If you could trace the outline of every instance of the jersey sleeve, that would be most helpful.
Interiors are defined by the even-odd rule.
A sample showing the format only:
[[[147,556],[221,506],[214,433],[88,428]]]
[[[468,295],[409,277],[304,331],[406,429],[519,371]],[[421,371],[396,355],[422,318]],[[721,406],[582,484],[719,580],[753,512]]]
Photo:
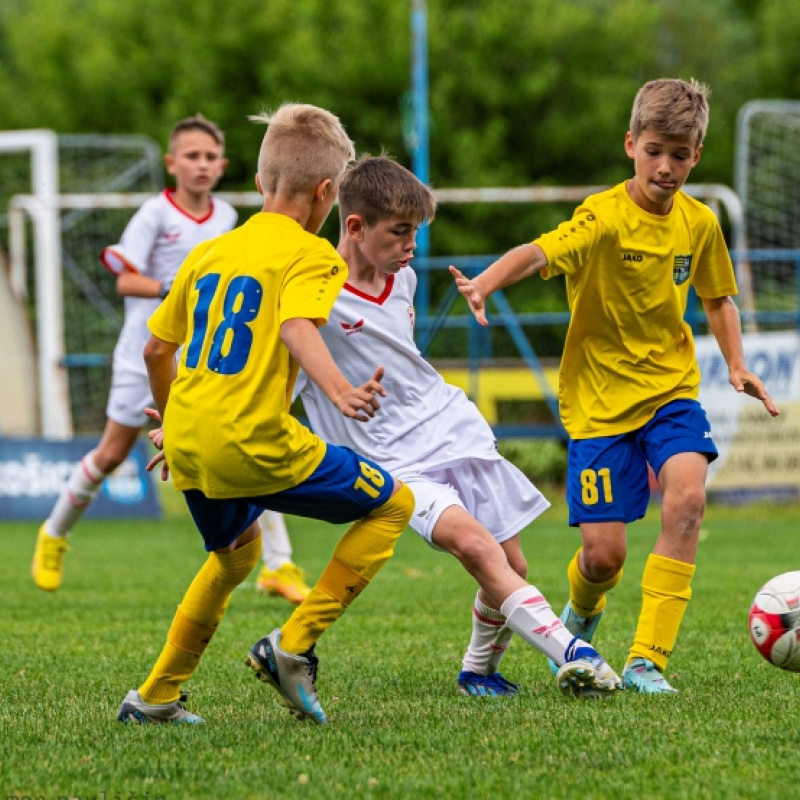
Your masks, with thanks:
[[[601,236],[601,225],[595,212],[587,206],[580,206],[569,221],[562,223],[555,229],[538,237],[533,243],[541,247],[547,258],[547,266],[540,271],[543,278],[548,279],[556,275],[572,275],[589,259]]]
[[[155,336],[164,341],[180,345],[185,343],[188,332],[188,322],[190,291],[195,272],[194,267],[195,258],[193,254],[203,249],[199,245],[182,265],[177,274],[168,294],[153,313],[148,320],[148,330]]]
[[[700,239],[700,245],[695,252],[695,256],[698,260],[691,282],[700,298],[713,299],[738,295],[738,290],[731,258],[716,216],[709,210],[710,217],[707,229]]]
[[[147,274],[149,270],[149,257],[161,230],[161,225],[158,198],[152,198],[144,203],[133,216],[126,227],[118,244],[107,247],[100,253],[100,260],[107,269],[116,275],[125,270],[137,273]]]
[[[279,324],[282,325],[286,320],[295,318],[310,319],[320,326],[326,323],[335,300],[347,279],[347,265],[330,244],[320,239],[320,247],[304,251],[287,272],[281,292],[279,312]]]

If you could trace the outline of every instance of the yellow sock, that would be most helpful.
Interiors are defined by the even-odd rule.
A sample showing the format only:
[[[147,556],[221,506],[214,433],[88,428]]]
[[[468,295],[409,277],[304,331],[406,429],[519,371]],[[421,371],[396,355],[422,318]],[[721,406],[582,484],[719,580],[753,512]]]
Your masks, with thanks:
[[[295,654],[304,652],[314,645],[321,635],[346,609],[368,584],[393,553],[395,543],[408,524],[415,505],[412,491],[404,485],[389,501],[368,516],[354,523],[345,533],[337,544],[332,558],[309,595],[297,608],[282,629],[281,648]]]
[[[167,641],[150,675],[138,691],[145,702],[155,704],[174,702],[179,697],[181,684],[193,674],[226,609],[233,591],[250,573],[261,557],[261,538],[254,540],[232,552],[212,552],[191,583],[175,615],[167,637]]]
[[[692,593],[690,584],[695,571],[695,565],[678,561],[652,553],[648,558],[642,578],[642,605],[634,641],[627,660],[639,657],[651,660],[658,669],[664,672],[674,647],[685,610]]]
[[[570,586],[570,603],[574,611],[580,616],[589,618],[596,615],[605,609],[607,602],[607,592],[616,587],[622,579],[623,571],[621,570],[615,575],[606,581],[598,583],[590,582],[581,574],[578,564],[579,558],[582,549],[580,547],[566,569]]]

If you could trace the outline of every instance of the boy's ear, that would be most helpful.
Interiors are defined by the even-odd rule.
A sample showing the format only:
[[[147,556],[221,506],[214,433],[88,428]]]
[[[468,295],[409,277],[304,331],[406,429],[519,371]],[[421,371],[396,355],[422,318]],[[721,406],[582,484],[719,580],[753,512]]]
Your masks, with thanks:
[[[259,194],[263,196],[263,192],[259,175],[257,172],[255,175],[255,185]]]
[[[345,220],[345,228],[347,235],[356,240],[359,241],[363,240],[365,226],[362,217],[357,214],[349,214]]]
[[[630,159],[635,158],[635,142],[632,134],[629,130],[625,136],[624,145],[626,153]]]
[[[164,156],[164,161],[166,170],[168,174],[173,175],[175,174],[175,166],[174,168],[175,159],[173,154],[168,152]]]
[[[693,159],[692,168],[697,165],[700,159],[703,148],[703,146],[701,143],[696,149]]]
[[[319,182],[314,189],[314,197],[317,202],[324,202],[329,192],[334,190],[333,183],[328,177]]]

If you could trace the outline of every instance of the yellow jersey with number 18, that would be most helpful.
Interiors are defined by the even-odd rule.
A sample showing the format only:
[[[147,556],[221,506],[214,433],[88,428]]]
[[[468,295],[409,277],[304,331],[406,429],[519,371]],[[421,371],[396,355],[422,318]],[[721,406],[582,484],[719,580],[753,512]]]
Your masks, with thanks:
[[[561,274],[565,275],[571,317],[559,374],[559,399],[562,422],[573,440],[622,434],[644,426],[661,406],[675,399],[698,397],[700,376],[691,329],[684,319],[690,285],[701,298],[720,298],[738,293],[731,261],[716,215],[705,205],[678,191],[668,216],[651,215],[635,204],[623,183],[607,191],[591,196],[576,210],[571,220],[535,240],[547,256],[548,263],[541,275],[546,279]]]
[[[261,212],[233,231],[197,246],[180,267],[170,292],[148,322],[151,333],[163,340],[183,346],[164,417],[165,452],[176,489],[198,489],[211,498],[251,497],[292,488],[307,478],[324,458],[326,444],[288,413],[298,366],[279,337],[281,324],[291,318],[306,318],[323,325],[347,276],[347,266],[329,242],[308,232],[286,215]]]

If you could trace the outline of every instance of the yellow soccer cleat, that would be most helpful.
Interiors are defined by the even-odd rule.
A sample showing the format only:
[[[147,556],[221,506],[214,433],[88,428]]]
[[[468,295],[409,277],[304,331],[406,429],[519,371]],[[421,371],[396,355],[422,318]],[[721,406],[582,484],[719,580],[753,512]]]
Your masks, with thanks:
[[[46,532],[43,524],[39,530],[31,568],[31,572],[33,579],[39,588],[45,591],[56,591],[62,583],[63,571],[63,554],[69,547],[66,537],[51,537]]]
[[[256,581],[256,590],[272,595],[280,595],[290,602],[296,604],[300,604],[307,597],[311,590],[305,581],[305,572],[292,562],[286,562],[276,570],[270,570],[266,565],[262,566]]]

